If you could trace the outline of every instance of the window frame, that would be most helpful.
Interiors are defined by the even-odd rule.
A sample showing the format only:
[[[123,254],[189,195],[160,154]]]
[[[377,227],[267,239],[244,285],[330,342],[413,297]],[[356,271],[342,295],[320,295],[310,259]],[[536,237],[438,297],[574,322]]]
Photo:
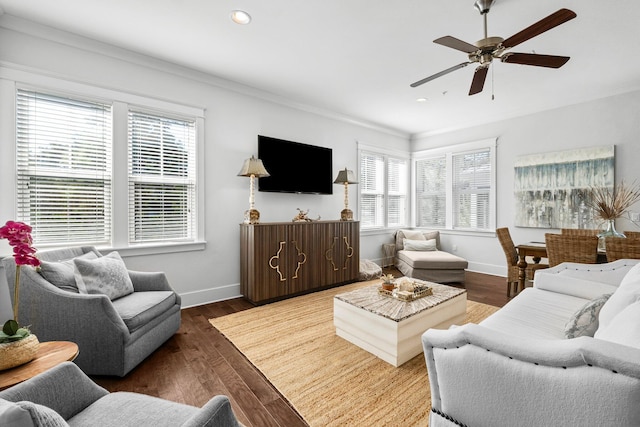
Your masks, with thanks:
[[[487,139],[438,148],[417,151],[412,153],[413,185],[412,199],[414,203],[413,219],[412,223],[414,227],[436,229],[466,234],[481,233],[494,233],[496,225],[497,211],[496,194],[497,190],[496,185],[497,168],[496,161],[496,155],[497,137]],[[487,228],[481,228],[455,227],[454,206],[454,169],[453,160],[454,156],[481,151],[488,150],[491,168],[490,173],[489,203],[490,212],[487,221]],[[417,225],[418,214],[417,210],[420,206],[419,197],[417,193],[417,162],[442,157],[445,156],[445,180],[446,202],[445,226],[441,227]]]
[[[2,115],[1,137],[10,142],[0,149],[0,154],[7,159],[0,164],[11,167],[14,178],[18,170],[15,163],[16,151],[17,89],[34,91],[66,97],[112,104],[112,170],[111,243],[104,245],[95,244],[101,250],[117,250],[126,256],[181,252],[206,249],[204,229],[205,214],[204,209],[204,108],[186,105],[109,89],[102,88],[19,70],[3,70],[0,80],[0,107],[11,113]],[[137,243],[129,243],[128,210],[128,124],[127,119],[129,109],[141,109],[170,117],[188,118],[195,121],[195,173],[196,177],[195,206],[196,211],[193,238],[188,241],[161,241]],[[17,218],[17,181],[3,183],[0,188],[6,196],[10,196],[14,202],[1,210],[7,217]],[[54,244],[48,245],[38,245],[41,250],[60,246]]]
[[[384,164],[384,187],[382,192],[383,200],[383,224],[380,226],[366,226],[361,222],[360,227],[363,232],[409,227],[412,208],[411,171],[411,157],[409,153],[395,150],[389,150],[374,146],[358,143],[358,175],[360,182],[358,196],[358,217],[361,221],[362,213],[362,204],[363,188],[361,176],[361,172],[363,157],[365,153],[382,157]],[[389,158],[402,160],[406,162],[406,174],[404,178],[406,190],[406,205],[404,219],[404,224],[389,226],[389,200],[392,196],[389,189]]]

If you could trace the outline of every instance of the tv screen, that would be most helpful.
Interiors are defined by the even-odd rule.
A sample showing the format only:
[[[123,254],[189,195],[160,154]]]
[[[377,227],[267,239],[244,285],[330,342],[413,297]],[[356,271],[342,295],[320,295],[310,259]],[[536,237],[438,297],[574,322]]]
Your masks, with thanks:
[[[265,192],[277,192],[323,194],[332,194],[333,188],[332,149],[259,135],[258,136],[258,157],[263,163],[270,176],[258,179],[258,190]]]

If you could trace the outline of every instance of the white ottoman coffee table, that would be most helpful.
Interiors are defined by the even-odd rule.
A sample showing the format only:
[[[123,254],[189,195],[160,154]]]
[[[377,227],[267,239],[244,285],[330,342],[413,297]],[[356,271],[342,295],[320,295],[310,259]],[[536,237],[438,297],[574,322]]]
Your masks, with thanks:
[[[432,295],[407,302],[378,294],[379,284],[336,295],[334,299],[334,323],[337,335],[366,350],[383,360],[397,367],[421,353],[422,349],[421,335],[429,328],[445,329],[454,324],[459,324],[465,320],[467,303],[466,290],[445,285],[415,280],[416,282],[425,283],[432,287]]]

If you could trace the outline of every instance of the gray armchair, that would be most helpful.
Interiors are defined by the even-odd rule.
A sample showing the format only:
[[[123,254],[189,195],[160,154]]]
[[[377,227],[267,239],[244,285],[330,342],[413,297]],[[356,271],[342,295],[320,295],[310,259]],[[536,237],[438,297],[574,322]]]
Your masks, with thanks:
[[[89,375],[107,375],[124,376],[172,336],[176,333],[181,324],[180,296],[174,292],[163,272],[152,273],[128,271],[134,291],[117,299],[103,294],[77,293],[72,260],[77,257],[99,258],[103,256],[93,247],[75,247],[65,249],[38,252],[38,258],[44,262],[41,273],[30,267],[21,268],[20,285],[19,323],[30,326],[31,331],[42,341],[62,340],[76,342],[79,347],[79,355],[75,361],[80,368]],[[12,257],[8,257],[1,260],[4,266],[12,300],[16,267]],[[45,278],[45,266],[50,274]]]
[[[31,379],[0,392],[0,409],[9,407],[12,411],[4,411],[5,416],[12,416],[9,426],[24,420],[23,425],[29,425],[30,419],[47,419],[47,425],[65,425],[59,418],[63,418],[69,426],[123,427],[131,426],[235,427],[241,425],[236,418],[228,398],[223,395],[214,396],[201,408],[178,403],[138,393],[124,392],[109,392],[96,384],[89,378],[72,362],[65,362]],[[7,425],[2,422],[3,410],[0,410],[0,425]]]

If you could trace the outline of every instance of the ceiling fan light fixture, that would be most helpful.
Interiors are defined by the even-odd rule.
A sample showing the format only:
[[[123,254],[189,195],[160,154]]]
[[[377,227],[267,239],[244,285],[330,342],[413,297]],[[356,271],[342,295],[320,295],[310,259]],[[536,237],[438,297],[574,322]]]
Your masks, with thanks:
[[[238,24],[243,25],[249,24],[251,21],[251,17],[247,12],[240,10],[233,10],[230,16],[232,21]]]

